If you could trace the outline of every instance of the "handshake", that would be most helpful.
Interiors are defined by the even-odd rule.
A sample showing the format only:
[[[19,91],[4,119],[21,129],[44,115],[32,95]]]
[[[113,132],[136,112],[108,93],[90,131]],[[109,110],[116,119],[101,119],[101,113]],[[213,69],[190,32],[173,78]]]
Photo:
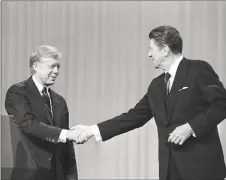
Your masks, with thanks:
[[[92,131],[92,126],[78,125],[76,126],[74,126],[68,130],[67,135],[66,133],[66,138],[68,141],[72,141],[76,143],[77,144],[82,144],[88,141],[88,139],[92,137],[94,135]]]

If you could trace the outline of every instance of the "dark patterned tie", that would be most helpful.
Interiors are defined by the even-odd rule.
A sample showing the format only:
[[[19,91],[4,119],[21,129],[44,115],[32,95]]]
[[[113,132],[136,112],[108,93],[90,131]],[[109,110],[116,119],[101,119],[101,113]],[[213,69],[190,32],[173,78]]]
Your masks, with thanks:
[[[50,98],[47,92],[47,88],[45,86],[42,91],[42,96],[44,101],[46,105],[50,111],[50,113],[51,111],[52,113],[51,108]]]
[[[166,89],[166,95],[168,95],[170,91],[170,87],[169,89],[170,84],[169,80],[171,76],[168,72],[167,72],[164,77],[165,91]]]
[[[167,112],[170,100],[170,96],[169,95],[170,89],[169,88],[170,84],[169,80],[171,76],[169,73],[166,73],[164,77],[165,91],[165,99],[164,97],[165,103],[165,109],[167,119],[168,117],[168,113]]]

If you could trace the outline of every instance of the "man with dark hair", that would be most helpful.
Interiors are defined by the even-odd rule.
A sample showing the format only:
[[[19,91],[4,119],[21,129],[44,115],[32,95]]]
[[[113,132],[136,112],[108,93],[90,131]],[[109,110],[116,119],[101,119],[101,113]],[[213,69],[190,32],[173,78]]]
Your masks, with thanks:
[[[13,115],[19,128],[23,134],[29,148],[37,164],[37,167],[33,173],[29,171],[29,165],[31,160],[25,158],[24,162],[27,166],[21,174],[19,171],[14,171],[13,175],[10,179],[15,180],[78,180],[75,155],[73,145],[70,140],[74,140],[77,135],[83,132],[79,129],[69,130],[69,115],[67,105],[63,97],[50,89],[50,86],[54,84],[59,72],[61,54],[56,48],[45,45],[39,47],[32,55],[30,58],[30,67],[32,76],[28,79],[22,82],[12,85],[8,90],[6,95],[5,106],[6,110],[9,115]],[[26,157],[27,154],[16,154],[17,158],[19,156]],[[17,152],[19,153],[23,153],[23,150]],[[22,162],[15,162],[20,165]]]
[[[164,71],[161,75],[153,79],[146,93],[143,97],[135,106],[127,112],[116,117],[93,126],[84,126],[80,125],[80,128],[84,129],[88,135],[87,139],[95,135],[96,140],[101,140],[105,141],[113,137],[142,126],[154,117],[157,125],[159,141],[159,174],[160,180],[223,180],[226,176],[226,169],[221,145],[218,132],[217,125],[226,118],[226,91],[213,69],[207,62],[199,60],[189,60],[182,56],[182,40],[179,32],[174,28],[170,26],[161,26],[152,30],[149,35],[150,41],[150,50],[148,55],[153,62],[155,67]],[[84,143],[85,139],[77,142]]]

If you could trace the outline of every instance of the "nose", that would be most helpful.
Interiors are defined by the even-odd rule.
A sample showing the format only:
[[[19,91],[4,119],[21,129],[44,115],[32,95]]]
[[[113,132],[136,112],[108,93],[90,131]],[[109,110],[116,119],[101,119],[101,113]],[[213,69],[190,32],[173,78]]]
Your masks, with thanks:
[[[152,57],[151,51],[148,52],[148,57]]]
[[[54,66],[53,73],[58,74],[59,70],[60,69],[56,66],[55,68]]]

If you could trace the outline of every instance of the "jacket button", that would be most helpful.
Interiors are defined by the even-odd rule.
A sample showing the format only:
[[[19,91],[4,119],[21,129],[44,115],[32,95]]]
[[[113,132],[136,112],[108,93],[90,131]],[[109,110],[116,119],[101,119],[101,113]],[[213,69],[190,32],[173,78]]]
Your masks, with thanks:
[[[49,157],[48,160],[51,161],[52,159],[53,158]]]

